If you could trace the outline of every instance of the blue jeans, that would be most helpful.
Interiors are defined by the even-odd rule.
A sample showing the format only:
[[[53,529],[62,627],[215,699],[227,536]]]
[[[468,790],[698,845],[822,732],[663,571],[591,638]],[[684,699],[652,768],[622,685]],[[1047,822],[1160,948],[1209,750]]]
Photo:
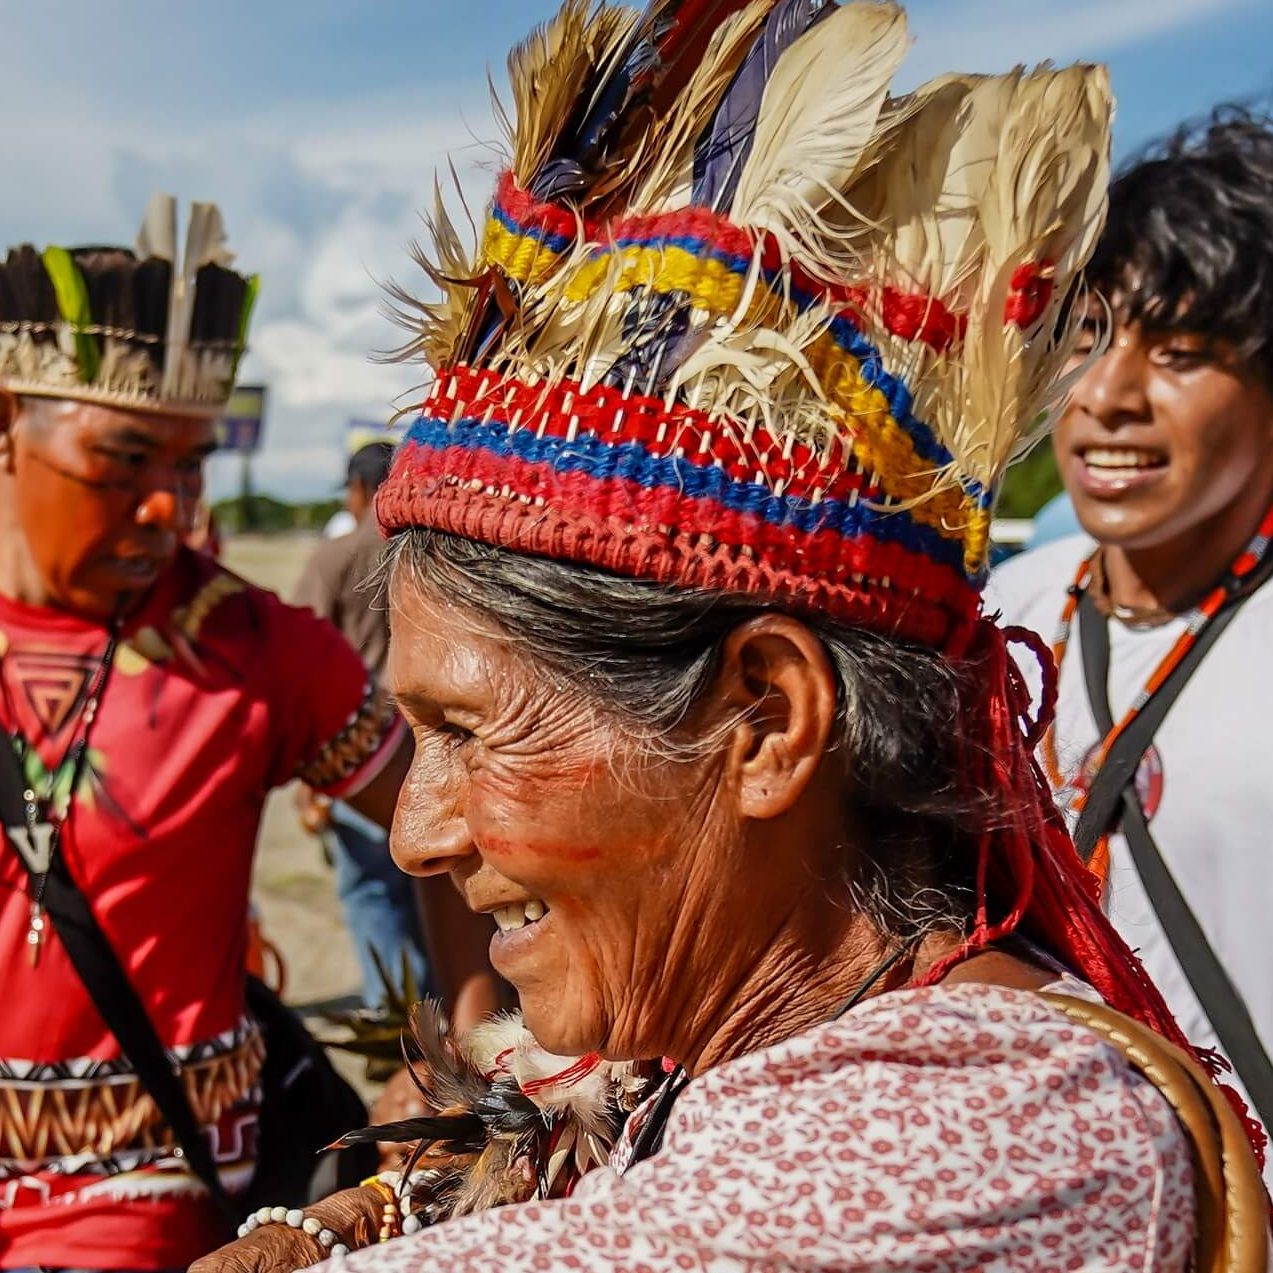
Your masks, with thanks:
[[[385,990],[370,951],[374,949],[395,984],[400,986],[404,953],[421,996],[432,992],[412,880],[395,866],[390,856],[386,831],[341,802],[332,805],[330,825],[338,892],[359,960],[364,1004],[372,1008],[384,1000]]]

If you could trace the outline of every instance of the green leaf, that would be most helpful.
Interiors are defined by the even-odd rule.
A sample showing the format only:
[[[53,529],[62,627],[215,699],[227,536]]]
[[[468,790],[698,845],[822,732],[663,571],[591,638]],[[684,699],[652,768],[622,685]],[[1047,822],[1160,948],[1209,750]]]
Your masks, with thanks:
[[[238,365],[247,346],[247,338],[251,317],[260,291],[260,277],[257,273],[247,277],[246,288],[239,319],[232,381],[237,378]]]
[[[24,777],[27,785],[33,789],[38,789],[46,783],[47,777],[47,771],[40,757],[33,747],[28,746],[23,753],[23,763]]]
[[[86,330],[93,322],[88,292],[84,280],[69,251],[59,247],[47,247],[42,254],[43,263],[53,285],[59,311],[63,320],[71,326],[74,332],[79,379],[86,385],[96,380],[100,367],[100,350],[96,337]]]

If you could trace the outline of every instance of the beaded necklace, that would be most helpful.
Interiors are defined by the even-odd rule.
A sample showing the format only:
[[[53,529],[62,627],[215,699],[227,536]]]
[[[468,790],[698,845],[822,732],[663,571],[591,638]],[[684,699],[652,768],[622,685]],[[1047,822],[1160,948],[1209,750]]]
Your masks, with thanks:
[[[48,922],[44,902],[48,879],[61,847],[63,831],[70,817],[86,767],[90,734],[113,663],[120,636],[118,621],[112,623],[105,648],[79,716],[77,734],[68,745],[60,763],[50,771],[45,792],[40,794],[29,784],[22,793],[26,837],[32,859],[29,863],[31,878],[29,890],[30,910],[26,943],[31,967],[37,966]],[[60,811],[54,805],[59,776],[64,773],[70,773],[65,808]],[[27,746],[24,739],[16,737],[11,741],[19,767],[24,770]],[[8,688],[0,674],[0,687],[8,703]],[[11,745],[1,734],[0,745]],[[41,805],[46,816],[42,822]]]
[[[1230,566],[1221,580],[1185,616],[1185,629],[1139,690],[1127,712],[1101,740],[1093,756],[1090,771],[1097,772],[1114,744],[1196,643],[1200,634],[1222,609],[1241,589],[1268,554],[1273,534],[1273,506],[1266,512],[1253,538]],[[1091,581],[1094,552],[1082,562],[1070,587],[1052,648],[1057,674],[1059,678],[1080,600]],[[1069,785],[1060,768],[1054,717],[1043,738],[1040,751],[1046,773],[1055,793]],[[1108,870],[1108,833],[1099,839],[1091,866],[1103,882]],[[1081,812],[1087,794],[1079,790],[1074,797],[1074,812]]]

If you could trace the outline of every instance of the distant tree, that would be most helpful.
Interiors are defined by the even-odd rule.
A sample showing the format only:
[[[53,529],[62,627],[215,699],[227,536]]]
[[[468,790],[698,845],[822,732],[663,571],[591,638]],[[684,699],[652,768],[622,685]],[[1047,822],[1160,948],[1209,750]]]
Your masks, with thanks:
[[[297,530],[320,530],[332,515],[343,506],[343,499],[333,498],[292,504],[267,495],[254,494],[250,496],[250,509],[241,496],[215,502],[213,509],[218,525],[224,533],[235,534],[249,529],[254,532],[273,533]]]
[[[1061,491],[1062,485],[1056,465],[1053,450],[1048,440],[1044,439],[1025,456],[1010,467],[1004,478],[996,515],[1003,518],[1032,518],[1045,503]]]

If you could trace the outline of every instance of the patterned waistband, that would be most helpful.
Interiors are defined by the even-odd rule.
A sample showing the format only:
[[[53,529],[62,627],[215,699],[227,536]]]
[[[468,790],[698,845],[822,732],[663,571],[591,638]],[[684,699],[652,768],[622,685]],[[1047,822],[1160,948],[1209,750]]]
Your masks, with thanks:
[[[0,1180],[37,1172],[65,1175],[131,1170],[144,1163],[172,1155],[177,1143],[147,1091],[126,1061],[77,1058],[53,1063],[0,1059]],[[256,1025],[245,1022],[232,1031],[194,1045],[170,1050],[169,1056],[179,1069],[187,1097],[200,1126],[215,1127],[237,1107],[255,1106],[265,1043]]]

